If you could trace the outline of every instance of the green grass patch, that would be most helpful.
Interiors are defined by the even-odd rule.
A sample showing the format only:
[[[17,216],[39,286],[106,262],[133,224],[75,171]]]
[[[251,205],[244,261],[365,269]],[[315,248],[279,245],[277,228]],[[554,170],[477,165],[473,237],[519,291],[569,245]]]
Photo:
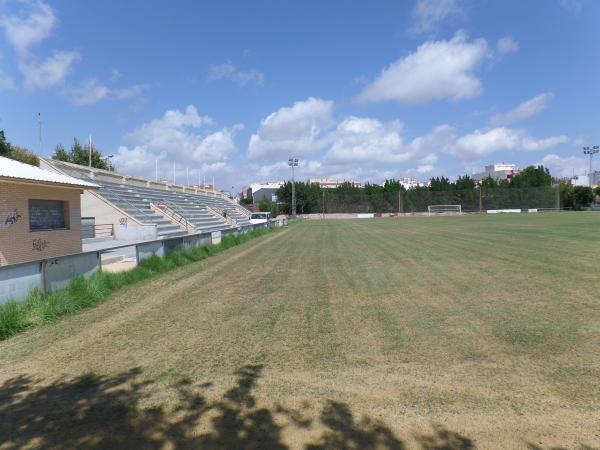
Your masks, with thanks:
[[[24,302],[18,302],[12,301],[0,306],[0,340],[6,339],[32,326],[39,325],[52,322],[63,316],[76,313],[84,309],[92,307],[105,300],[109,295],[123,287],[145,280],[191,263],[199,261],[273,231],[267,228],[252,231],[244,234],[224,236],[219,244],[193,248],[189,250],[182,250],[174,251],[164,258],[155,255],[142,261],[137,267],[128,271],[118,273],[98,272],[86,279],[81,276],[74,277],[65,289],[46,294],[39,289],[32,290]]]

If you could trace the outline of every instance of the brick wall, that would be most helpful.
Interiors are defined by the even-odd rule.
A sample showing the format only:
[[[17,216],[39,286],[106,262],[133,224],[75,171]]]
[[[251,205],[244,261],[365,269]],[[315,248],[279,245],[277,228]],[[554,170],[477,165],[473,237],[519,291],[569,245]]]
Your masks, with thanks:
[[[80,188],[67,188],[48,185],[16,183],[0,181],[0,266],[25,262],[46,258],[81,252],[81,220],[80,197],[82,192]],[[69,229],[41,231],[29,231],[29,199],[59,200],[66,201],[66,224]]]

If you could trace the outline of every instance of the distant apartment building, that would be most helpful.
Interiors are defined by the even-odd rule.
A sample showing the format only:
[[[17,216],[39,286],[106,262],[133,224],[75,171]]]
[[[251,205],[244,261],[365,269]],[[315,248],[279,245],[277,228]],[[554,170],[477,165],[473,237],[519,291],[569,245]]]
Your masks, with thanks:
[[[571,180],[571,184],[575,186],[590,186],[589,174],[584,174],[586,175],[582,175],[574,176]],[[592,174],[591,181],[591,185],[596,186],[600,185],[600,171],[596,171]]]
[[[409,177],[403,177],[398,180],[401,185],[406,189],[410,189],[412,188],[419,187],[420,183],[416,180]]]
[[[361,183],[352,180],[330,179],[325,178],[323,179],[309,179],[308,182],[310,184],[318,184],[321,188],[330,189],[336,188],[346,183],[348,183],[355,187],[363,187]]]
[[[242,193],[244,198],[252,198],[253,203],[258,203],[261,199],[266,198],[270,201],[275,202],[277,201],[277,190],[285,183],[282,181],[275,181],[277,182],[258,183],[254,183],[243,187],[243,191]]]
[[[486,166],[484,172],[474,173],[473,178],[477,181],[479,181],[490,177],[498,181],[510,179],[519,172],[518,168],[515,164],[503,163],[498,163]]]

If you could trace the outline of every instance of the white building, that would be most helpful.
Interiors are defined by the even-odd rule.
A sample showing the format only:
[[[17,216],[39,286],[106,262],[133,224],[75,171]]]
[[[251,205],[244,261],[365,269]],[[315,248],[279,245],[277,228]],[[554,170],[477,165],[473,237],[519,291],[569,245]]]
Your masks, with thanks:
[[[518,168],[515,164],[503,163],[496,163],[496,164],[485,166],[485,171],[483,172],[473,174],[473,178],[478,181],[490,177],[498,181],[513,178],[511,177],[515,175],[520,172]]]
[[[336,188],[340,186],[345,183],[348,183],[355,187],[363,187],[361,183],[352,180],[330,179],[325,178],[321,179],[309,179],[308,182],[310,184],[317,184],[322,188],[331,189]]]
[[[254,203],[258,203],[265,196],[269,201],[276,202],[277,200],[276,191],[285,183],[282,181],[275,181],[277,182],[255,183],[251,184],[248,186],[244,186],[243,191],[244,198],[252,197]]]
[[[403,177],[398,180],[399,182],[405,189],[409,189],[413,188],[418,187],[421,185],[418,181],[412,178],[408,177]]]

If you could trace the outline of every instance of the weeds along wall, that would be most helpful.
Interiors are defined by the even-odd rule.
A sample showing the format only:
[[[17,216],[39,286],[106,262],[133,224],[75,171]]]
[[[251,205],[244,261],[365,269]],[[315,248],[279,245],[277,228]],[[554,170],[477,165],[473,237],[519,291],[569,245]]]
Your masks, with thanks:
[[[59,257],[41,259],[36,261],[0,267],[0,305],[11,301],[21,301],[27,298],[29,292],[34,289],[38,289],[45,293],[51,293],[57,290],[65,288],[74,277],[81,276],[87,278],[102,270],[101,255],[103,251],[94,251],[67,255]],[[153,256],[165,257],[174,252],[181,251],[191,251],[196,248],[215,245],[228,236],[235,236],[242,235],[265,228],[266,224],[261,224],[241,228],[152,241],[136,244],[136,261],[138,265],[144,260]]]
[[[259,225],[227,233],[221,237],[218,244],[202,245],[186,248],[181,239],[181,246],[177,247],[171,243],[164,257],[159,256],[158,252],[142,259],[135,268],[124,272],[112,273],[93,270],[85,274],[75,274],[60,289],[45,291],[40,285],[29,291],[24,301],[10,300],[0,305],[0,340],[6,339],[30,327],[51,322],[65,315],[72,314],[100,303],[112,293],[119,289],[188,264],[199,261],[269,232],[274,228]]]

